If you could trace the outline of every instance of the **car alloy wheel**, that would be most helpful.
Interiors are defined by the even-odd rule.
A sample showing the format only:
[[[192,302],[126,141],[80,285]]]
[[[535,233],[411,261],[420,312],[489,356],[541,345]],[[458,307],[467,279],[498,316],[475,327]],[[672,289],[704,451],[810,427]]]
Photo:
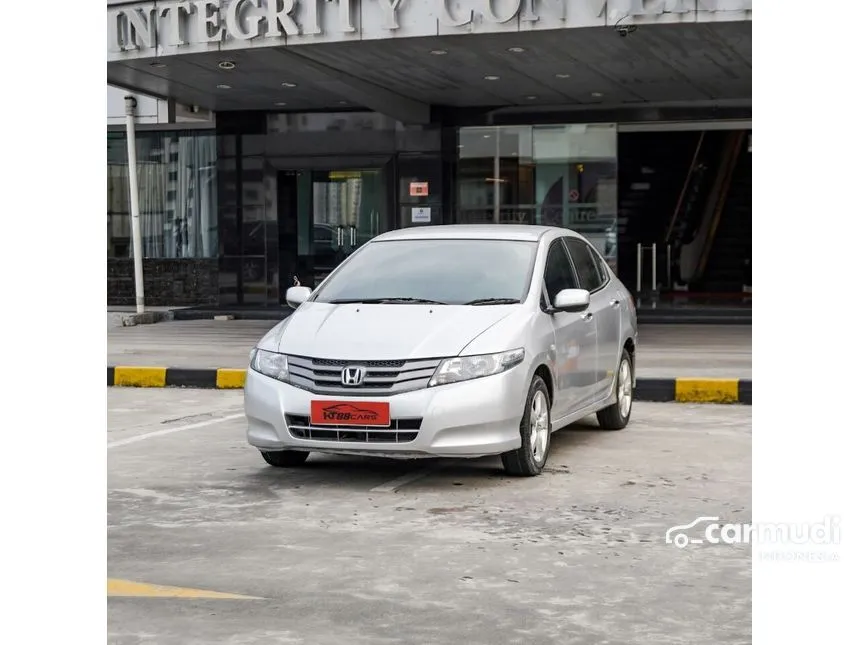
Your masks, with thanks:
[[[549,406],[544,392],[537,390],[533,396],[530,408],[530,446],[536,463],[543,463],[544,458],[548,443],[549,431]]]
[[[632,375],[629,362],[626,360],[622,360],[617,381],[617,398],[621,416],[626,419],[629,415],[631,410],[633,396],[632,379]]]

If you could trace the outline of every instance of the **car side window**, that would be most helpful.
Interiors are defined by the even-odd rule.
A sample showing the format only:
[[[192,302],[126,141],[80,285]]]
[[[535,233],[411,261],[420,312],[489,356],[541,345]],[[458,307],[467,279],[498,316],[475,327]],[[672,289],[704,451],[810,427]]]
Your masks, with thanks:
[[[547,255],[544,279],[548,296],[551,304],[555,302],[556,295],[564,289],[571,289],[577,287],[576,280],[568,255],[565,251],[561,242],[557,240],[550,245]]]
[[[609,274],[604,260],[600,257],[598,253],[594,248],[589,248],[590,251],[597,267],[600,278],[601,286],[609,281]]]
[[[587,244],[573,237],[565,237],[564,241],[572,257],[581,288],[593,292],[602,287],[605,282],[602,273],[597,264]]]

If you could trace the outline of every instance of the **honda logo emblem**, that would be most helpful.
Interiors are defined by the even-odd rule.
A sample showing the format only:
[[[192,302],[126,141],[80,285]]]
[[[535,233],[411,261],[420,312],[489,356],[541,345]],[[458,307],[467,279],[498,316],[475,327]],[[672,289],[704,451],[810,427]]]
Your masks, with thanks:
[[[346,366],[341,373],[341,381],[344,386],[359,386],[362,384],[366,374],[366,368],[359,366]]]

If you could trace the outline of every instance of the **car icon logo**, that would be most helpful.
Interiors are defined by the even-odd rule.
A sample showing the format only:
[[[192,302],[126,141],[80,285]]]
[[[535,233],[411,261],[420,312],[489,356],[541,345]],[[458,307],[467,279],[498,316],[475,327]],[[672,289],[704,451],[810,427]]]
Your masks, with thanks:
[[[686,533],[687,530],[705,522],[719,522],[719,517],[700,517],[688,524],[675,526],[667,530],[665,536],[665,540],[666,544],[673,544],[677,547],[682,549],[691,544],[700,544],[704,542],[701,538],[691,537]]]
[[[366,373],[366,368],[359,366],[346,366],[341,373],[341,381],[344,386],[359,386],[363,383]]]

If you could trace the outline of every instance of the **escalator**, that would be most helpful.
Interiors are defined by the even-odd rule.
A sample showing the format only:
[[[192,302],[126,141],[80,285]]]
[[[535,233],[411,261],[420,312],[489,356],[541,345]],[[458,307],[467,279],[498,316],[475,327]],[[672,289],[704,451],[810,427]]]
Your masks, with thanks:
[[[726,194],[718,225],[714,231],[709,253],[702,260],[702,268],[696,280],[691,283],[691,290],[708,293],[742,293],[745,288],[751,288],[752,230],[751,196],[752,192],[752,167],[751,154],[744,149],[739,154]]]
[[[750,132],[746,130],[711,130],[705,131],[630,133],[619,137],[619,276],[638,297],[644,318],[654,316],[653,322],[723,322],[746,323],[751,322],[751,154],[748,148]]]
[[[655,283],[660,292],[672,291],[682,281],[679,272],[679,260],[683,247],[694,241],[700,226],[706,198],[715,181],[723,152],[726,132],[685,131],[629,134],[619,138],[619,203],[618,214],[620,279],[632,287],[637,283],[638,244],[650,254],[652,245],[657,254],[657,275],[651,276],[651,258],[646,258],[640,269],[645,284]]]
[[[673,288],[700,293],[742,293],[744,262],[747,258],[745,244],[750,243],[750,237],[744,237],[744,221],[749,219],[749,209],[744,215],[743,202],[744,186],[738,180],[738,170],[746,135],[744,131],[721,132],[719,154],[711,165],[712,171],[702,182],[700,191],[683,190],[678,203],[683,205],[684,224],[674,230],[670,226],[666,240],[676,252],[677,261],[673,267]]]
[[[663,246],[665,233],[670,223],[690,165],[690,161],[698,147],[700,132],[670,132],[666,133],[635,133],[619,135],[619,140],[618,251],[619,278],[633,290],[637,273],[637,244],[649,246],[653,243]]]

